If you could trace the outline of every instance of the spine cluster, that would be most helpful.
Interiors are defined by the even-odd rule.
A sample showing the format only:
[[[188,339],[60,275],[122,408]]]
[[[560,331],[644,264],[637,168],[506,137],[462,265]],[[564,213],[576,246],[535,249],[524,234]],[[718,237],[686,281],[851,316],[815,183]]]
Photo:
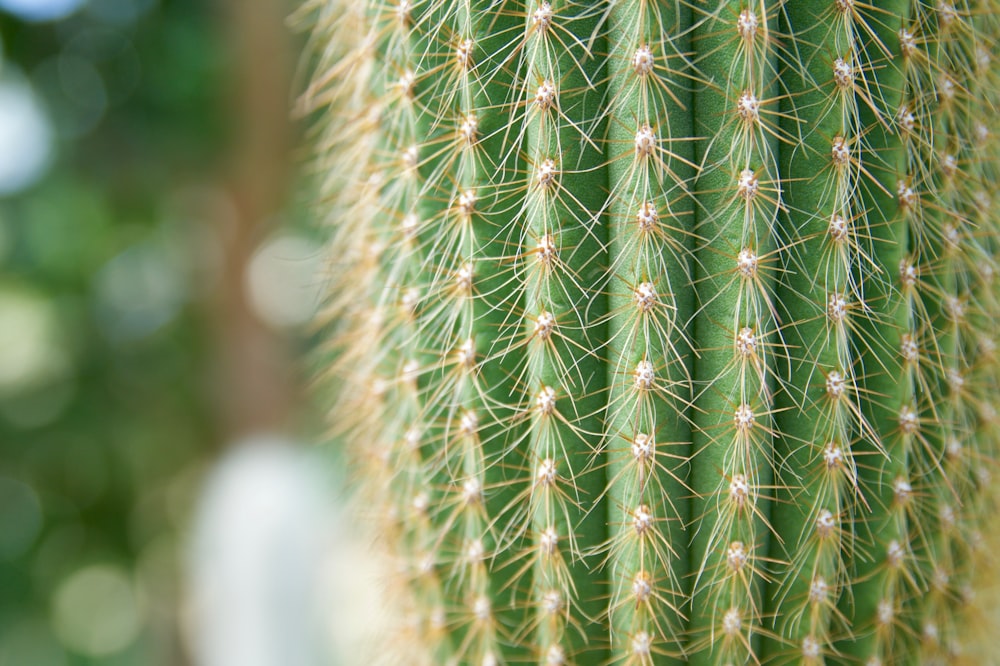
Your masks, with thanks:
[[[993,62],[1000,21],[996,2],[814,0],[697,2],[526,0],[309,0],[301,11],[312,23],[319,63],[304,101],[317,116],[316,167],[332,237],[329,321],[334,437],[349,444],[365,484],[358,497],[365,517],[398,557],[398,585],[410,618],[393,643],[405,646],[407,664],[842,664],[961,663],[977,641],[976,577],[988,570],[987,524],[997,505],[991,477],[998,452],[996,290],[999,77]]]

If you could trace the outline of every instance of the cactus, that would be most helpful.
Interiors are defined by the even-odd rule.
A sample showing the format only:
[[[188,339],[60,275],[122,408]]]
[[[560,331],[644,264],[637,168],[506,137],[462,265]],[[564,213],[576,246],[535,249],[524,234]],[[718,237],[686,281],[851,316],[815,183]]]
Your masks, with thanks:
[[[998,448],[995,259],[1000,219],[993,208],[998,169],[996,40],[1000,35],[1000,3],[990,0],[625,1],[307,0],[301,14],[312,23],[317,64],[304,107],[317,118],[315,163],[332,240],[329,315],[333,436],[349,443],[362,483],[359,506],[396,557],[409,620],[393,633],[409,664],[851,664],[956,663],[972,654],[988,625],[971,597],[990,562],[983,535],[996,505],[991,479]]]

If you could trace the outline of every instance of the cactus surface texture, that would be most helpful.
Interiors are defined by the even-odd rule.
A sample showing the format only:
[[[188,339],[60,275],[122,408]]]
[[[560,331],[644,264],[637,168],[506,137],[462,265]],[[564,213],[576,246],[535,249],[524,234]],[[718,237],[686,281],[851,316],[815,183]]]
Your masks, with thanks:
[[[405,592],[407,615],[384,648],[404,646],[406,664],[893,664],[986,663],[976,648],[990,626],[973,599],[989,567],[998,440],[997,211],[1000,2],[993,0],[762,0],[720,1],[306,0],[320,62],[304,100],[319,122],[313,141],[332,242],[330,306],[334,436],[350,445],[362,484],[360,506],[399,561],[393,584]]]

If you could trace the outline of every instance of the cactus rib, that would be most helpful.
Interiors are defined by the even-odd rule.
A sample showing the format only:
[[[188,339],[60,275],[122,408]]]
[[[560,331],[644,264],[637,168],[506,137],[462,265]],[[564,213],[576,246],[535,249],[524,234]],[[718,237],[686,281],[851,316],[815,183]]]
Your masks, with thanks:
[[[304,105],[317,116],[316,166],[335,253],[328,319],[336,383],[333,436],[351,444],[365,504],[399,560],[399,590],[412,620],[398,631],[408,661],[439,664],[821,664],[960,663],[961,649],[975,649],[973,580],[993,570],[982,543],[996,499],[989,479],[998,448],[995,255],[1000,221],[993,204],[998,167],[996,112],[1000,82],[991,53],[1000,33],[997,1],[851,0],[601,1],[545,0],[303,0],[319,60]]]

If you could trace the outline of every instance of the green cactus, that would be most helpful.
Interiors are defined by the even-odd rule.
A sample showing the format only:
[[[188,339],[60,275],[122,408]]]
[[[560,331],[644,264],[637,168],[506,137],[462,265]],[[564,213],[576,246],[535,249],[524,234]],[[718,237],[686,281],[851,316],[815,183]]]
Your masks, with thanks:
[[[889,0],[630,1],[310,0],[301,12],[311,20],[319,65],[304,100],[319,120],[315,141],[323,214],[333,235],[329,318],[336,394],[331,420],[336,438],[349,443],[361,476],[364,514],[395,554],[412,621],[394,633],[409,663],[462,664],[932,664],[969,660],[986,624],[970,600],[978,579],[991,571],[983,535],[996,505],[990,479],[998,450],[995,258],[1000,220],[993,207],[998,173],[998,72],[992,61],[1000,31],[1000,2]]]

